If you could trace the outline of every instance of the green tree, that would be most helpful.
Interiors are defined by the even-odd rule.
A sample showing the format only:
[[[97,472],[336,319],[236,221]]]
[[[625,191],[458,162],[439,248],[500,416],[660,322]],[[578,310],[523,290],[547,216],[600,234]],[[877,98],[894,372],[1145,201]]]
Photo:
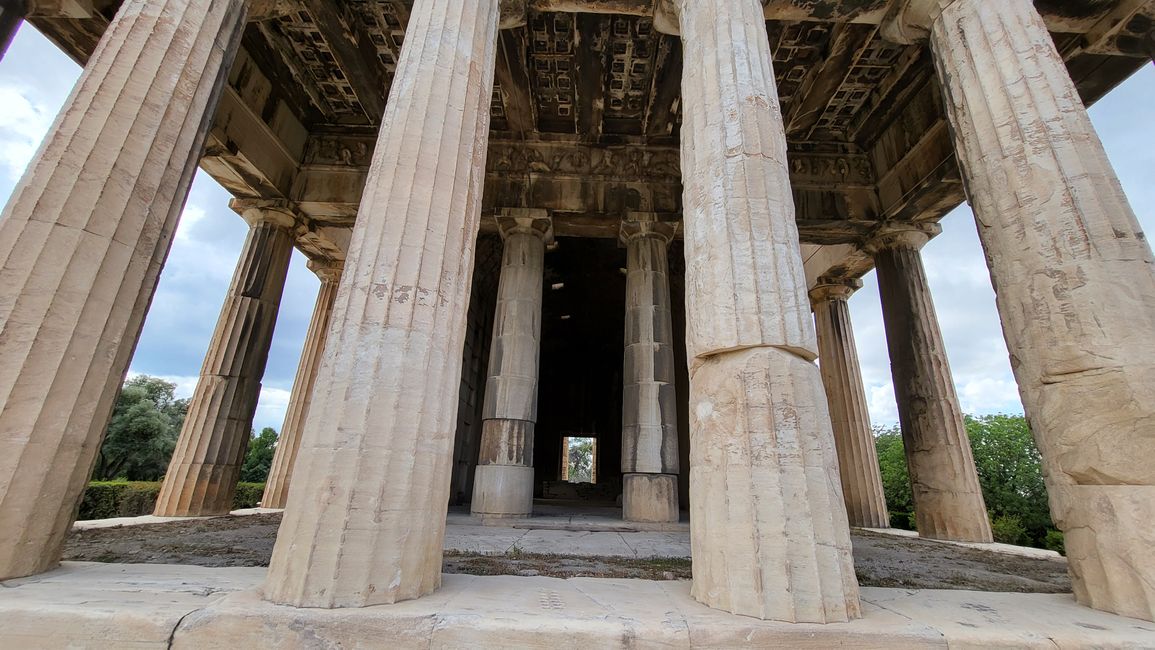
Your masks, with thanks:
[[[975,417],[966,416],[965,421],[986,506],[993,518],[1017,519],[1025,531],[1025,542],[1041,546],[1045,541],[1048,530],[1053,528],[1041,466],[1041,456],[1036,447],[1025,416],[1000,414]]]
[[[890,516],[891,526],[898,528],[914,529],[913,511],[913,496],[900,429],[895,426],[888,429],[875,427],[875,439],[885,497]]]
[[[164,475],[187,410],[187,400],[175,399],[175,384],[148,375],[140,375],[127,380],[121,388],[93,473],[94,480],[110,480],[118,478],[139,481],[157,480]]]
[[[569,444],[568,469],[568,479],[570,483],[585,482],[592,482],[592,476],[594,447],[593,438],[581,438],[579,439],[571,439]]]
[[[985,503],[1000,539],[1009,543],[1023,543],[1043,547],[1047,542],[1049,532],[1053,530],[1041,468],[1041,457],[1035,445],[1025,417],[1020,415],[990,415],[977,417],[965,416],[965,422]],[[892,526],[914,528],[914,505],[899,426],[875,429],[875,437],[885,495],[890,512]],[[1055,536],[1051,535],[1051,545],[1061,544]]]
[[[267,480],[275,452],[278,435],[277,431],[270,427],[264,427],[259,434],[252,433],[245,460],[242,466],[240,478],[241,482],[262,483]]]

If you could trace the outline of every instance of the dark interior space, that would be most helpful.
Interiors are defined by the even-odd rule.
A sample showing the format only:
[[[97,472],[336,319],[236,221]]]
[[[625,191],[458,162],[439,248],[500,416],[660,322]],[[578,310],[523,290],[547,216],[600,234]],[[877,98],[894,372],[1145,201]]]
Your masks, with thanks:
[[[543,302],[538,410],[534,455],[536,496],[613,502],[620,492],[621,478],[620,465],[623,344],[625,303],[625,252],[614,239],[559,238],[555,249],[547,253]],[[598,481],[594,489],[583,489],[577,495],[559,490],[562,447],[563,437],[594,437],[598,440],[596,466]]]

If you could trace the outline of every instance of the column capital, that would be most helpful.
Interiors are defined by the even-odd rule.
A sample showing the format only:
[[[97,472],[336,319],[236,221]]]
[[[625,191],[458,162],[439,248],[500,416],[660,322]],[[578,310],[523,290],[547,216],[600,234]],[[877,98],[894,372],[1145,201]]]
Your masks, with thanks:
[[[344,266],[344,260],[322,259],[310,259],[307,263],[307,268],[319,277],[322,283],[335,283],[339,282]]]
[[[531,234],[537,236],[548,244],[553,242],[552,219],[549,210],[539,209],[515,208],[501,208],[494,216],[498,229],[503,240],[512,234],[519,233]]]
[[[839,280],[820,278],[817,285],[808,292],[812,304],[836,300],[846,301],[859,289],[863,286],[862,280],[855,278],[843,279]]]
[[[251,199],[233,198],[229,204],[230,208],[239,214],[251,227],[266,223],[288,229],[294,228],[300,221],[300,213],[294,202],[282,199]]]
[[[647,237],[662,239],[667,245],[675,237],[681,226],[681,221],[664,221],[659,214],[648,212],[628,212],[621,221],[619,233],[619,240],[623,243],[628,243],[632,240]]]
[[[888,249],[905,248],[921,249],[930,239],[941,233],[941,227],[938,223],[889,222],[883,224],[861,248],[870,255],[875,255],[880,251]]]
[[[511,29],[523,26],[527,24],[527,16],[528,4],[527,0],[500,0],[500,14],[499,29]]]
[[[884,18],[879,30],[884,39],[898,44],[913,44],[928,40],[931,27],[947,7],[957,2],[964,2],[968,0],[900,0],[891,6]]]

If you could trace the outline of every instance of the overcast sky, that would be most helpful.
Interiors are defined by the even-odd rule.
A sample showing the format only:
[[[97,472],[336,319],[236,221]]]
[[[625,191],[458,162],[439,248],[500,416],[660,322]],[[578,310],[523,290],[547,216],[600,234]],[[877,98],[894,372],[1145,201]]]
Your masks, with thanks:
[[[160,376],[176,383],[181,397],[191,394],[247,229],[241,218],[227,208],[229,195],[205,174],[198,172],[130,371]],[[943,219],[943,233],[924,248],[924,258],[962,407],[967,413],[1022,413],[994,303],[990,280],[969,209],[964,205]],[[8,197],[81,72],[79,68],[29,26],[23,26],[0,64],[0,197]],[[1091,108],[1091,115],[1145,231],[1155,232],[1155,74],[1155,68],[1149,65]],[[318,283],[295,251],[277,325],[254,426],[280,428]],[[892,426],[897,420],[876,283],[873,273],[864,278],[865,286],[850,301],[856,339],[873,423]]]

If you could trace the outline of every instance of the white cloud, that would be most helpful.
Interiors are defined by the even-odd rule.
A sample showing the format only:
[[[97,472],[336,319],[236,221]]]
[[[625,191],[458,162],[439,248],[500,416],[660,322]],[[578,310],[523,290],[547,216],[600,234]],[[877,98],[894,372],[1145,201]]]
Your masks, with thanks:
[[[20,84],[0,83],[0,123],[0,162],[7,177],[13,182],[18,181],[31,160],[53,121],[60,107],[34,89]]]

